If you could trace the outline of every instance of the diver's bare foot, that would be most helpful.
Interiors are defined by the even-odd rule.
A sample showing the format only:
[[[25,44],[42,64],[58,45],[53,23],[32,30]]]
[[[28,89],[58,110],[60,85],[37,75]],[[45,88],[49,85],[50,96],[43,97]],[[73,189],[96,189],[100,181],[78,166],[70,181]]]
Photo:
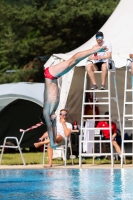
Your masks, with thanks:
[[[47,164],[49,165],[45,165],[44,168],[51,168],[52,166],[52,164]]]
[[[39,143],[34,143],[34,146],[37,148],[43,145],[43,143],[41,142],[37,142]]]

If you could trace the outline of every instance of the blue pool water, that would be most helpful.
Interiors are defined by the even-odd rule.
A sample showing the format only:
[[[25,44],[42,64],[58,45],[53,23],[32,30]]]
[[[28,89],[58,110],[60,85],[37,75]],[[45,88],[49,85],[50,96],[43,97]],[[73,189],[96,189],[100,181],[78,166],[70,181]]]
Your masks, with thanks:
[[[12,200],[38,200],[42,199],[47,200],[75,200],[77,199],[86,200],[133,200],[133,169],[82,169],[84,170],[76,169],[48,169],[46,170],[42,169],[37,170],[0,170],[0,199],[5,200],[7,199]]]

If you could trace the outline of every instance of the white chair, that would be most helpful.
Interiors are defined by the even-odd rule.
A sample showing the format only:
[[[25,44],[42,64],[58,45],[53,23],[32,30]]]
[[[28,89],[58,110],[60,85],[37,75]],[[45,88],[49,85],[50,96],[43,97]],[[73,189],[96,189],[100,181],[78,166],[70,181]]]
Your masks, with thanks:
[[[72,160],[72,166],[73,164],[73,160],[75,157],[76,156],[72,155],[72,149],[71,140],[71,136],[67,137],[69,138],[65,138],[65,144],[60,146],[55,149],[55,150],[59,150],[62,151],[63,155],[64,164],[66,167],[67,153],[67,148],[69,147],[70,148],[70,152],[71,156],[70,157]],[[45,163],[45,153],[47,149],[47,144],[44,144],[43,157],[43,167]]]
[[[4,148],[7,148],[18,149],[20,153],[23,164],[26,165],[22,152],[20,146],[21,142],[26,131],[24,130],[21,135],[20,140],[19,138],[19,141],[17,137],[13,137],[9,136],[10,137],[5,137],[3,144],[4,145],[0,145],[0,148],[2,148],[0,158],[0,165],[2,161],[2,157],[4,152]],[[16,145],[14,146],[6,145],[7,140],[11,139],[9,140],[15,140],[16,141]]]

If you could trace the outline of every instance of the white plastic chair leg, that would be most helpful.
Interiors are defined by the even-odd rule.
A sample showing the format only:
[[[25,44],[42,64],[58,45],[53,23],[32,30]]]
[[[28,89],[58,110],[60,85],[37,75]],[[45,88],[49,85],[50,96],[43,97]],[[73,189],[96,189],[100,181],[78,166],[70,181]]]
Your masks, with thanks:
[[[4,141],[1,153],[0,159],[0,163],[1,165],[3,155],[6,142],[6,138],[5,137]]]
[[[21,157],[23,164],[26,165],[22,152],[20,146],[18,146],[18,147]]]
[[[46,145],[44,143],[43,155],[43,160],[42,161],[44,167],[45,161],[45,153]]]

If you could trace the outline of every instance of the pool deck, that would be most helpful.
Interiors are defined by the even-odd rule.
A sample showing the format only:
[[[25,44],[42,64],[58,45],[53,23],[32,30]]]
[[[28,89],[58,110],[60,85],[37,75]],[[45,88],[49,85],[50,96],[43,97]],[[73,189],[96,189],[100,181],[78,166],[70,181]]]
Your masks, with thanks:
[[[66,167],[63,165],[58,165],[54,164],[53,167],[49,168],[45,166],[45,168],[42,164],[30,165],[30,164],[25,166],[23,165],[0,165],[0,170],[3,169],[80,169],[79,166],[80,165],[67,165]],[[111,165],[112,164],[106,164],[102,165],[101,163],[101,165],[95,164],[97,165],[93,164],[95,165],[91,164],[83,164],[82,167],[82,169],[121,169],[121,165],[119,164],[115,164],[113,168]],[[133,168],[133,164],[123,164],[123,168],[129,169]]]

